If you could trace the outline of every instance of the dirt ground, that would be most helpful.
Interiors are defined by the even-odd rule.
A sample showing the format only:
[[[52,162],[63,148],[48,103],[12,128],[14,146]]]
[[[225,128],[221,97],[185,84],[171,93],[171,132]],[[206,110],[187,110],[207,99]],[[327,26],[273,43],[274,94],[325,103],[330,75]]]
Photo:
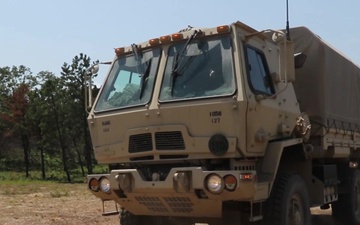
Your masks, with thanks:
[[[11,191],[2,189],[5,188],[9,189],[13,187],[4,187],[0,185],[1,190],[0,193],[0,225],[44,224],[69,225],[97,224],[102,225],[119,224],[118,216],[101,216],[102,212],[102,205],[100,200],[93,196],[90,192],[86,190],[86,184],[58,184],[58,188],[51,185],[48,186],[43,184],[38,186],[39,192],[36,192],[34,187],[30,188],[33,193],[19,194],[15,194]],[[19,192],[27,192],[25,191],[16,191]],[[112,208],[116,207],[111,204]],[[107,203],[106,206],[111,207]]]
[[[0,180],[0,225],[44,224],[65,225],[78,225],[93,224],[106,225],[119,224],[118,216],[101,216],[102,212],[102,205],[100,200],[95,197],[87,190],[85,184],[67,184],[43,185],[45,184],[34,185],[28,190],[25,188],[17,190],[17,188],[10,185],[2,185]],[[315,207],[312,211],[312,220],[314,225],[342,225],[332,221],[331,214],[331,210],[321,210]],[[114,205],[109,203],[105,205],[108,210],[116,209]]]

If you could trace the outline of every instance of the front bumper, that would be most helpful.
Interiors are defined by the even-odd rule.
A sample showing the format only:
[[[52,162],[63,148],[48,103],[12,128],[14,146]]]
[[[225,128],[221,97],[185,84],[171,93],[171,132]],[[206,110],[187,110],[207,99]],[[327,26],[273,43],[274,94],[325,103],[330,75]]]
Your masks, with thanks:
[[[242,201],[255,202],[261,199],[266,199],[269,191],[269,183],[256,183],[256,171],[246,171],[247,174],[253,174],[254,179],[250,180],[240,180],[241,175],[245,171],[203,171],[201,167],[187,167],[185,168],[172,168],[164,181],[145,181],[139,171],[135,169],[130,169],[112,170],[110,174],[92,175],[88,175],[88,183],[92,179],[101,179],[101,177],[107,177],[110,181],[111,192],[107,193],[100,191],[93,191],[90,189],[94,195],[100,198],[104,201],[109,200],[113,200],[127,210],[136,215],[180,216],[185,217],[222,217],[222,202],[227,201]],[[205,184],[205,178],[211,174],[216,174],[222,177],[229,175],[234,175],[237,179],[237,186],[235,190],[231,191],[224,189],[220,194],[214,194],[208,191]],[[124,191],[120,186],[119,175],[126,174],[131,178],[128,187]],[[185,186],[178,183],[178,179],[175,179],[177,173],[184,173],[188,174],[188,183],[185,182]]]

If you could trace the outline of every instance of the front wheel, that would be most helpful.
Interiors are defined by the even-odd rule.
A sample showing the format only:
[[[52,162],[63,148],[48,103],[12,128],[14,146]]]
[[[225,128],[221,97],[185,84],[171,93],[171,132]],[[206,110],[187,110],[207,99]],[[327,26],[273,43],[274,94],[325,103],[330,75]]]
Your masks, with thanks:
[[[350,174],[347,188],[349,188],[349,193],[339,195],[338,201],[332,203],[332,216],[338,221],[348,225],[360,225],[360,170],[352,170]]]
[[[135,215],[124,209],[123,208],[120,212],[120,225],[151,225],[168,224],[167,218],[166,217],[156,216],[149,216],[139,215]]]
[[[135,215],[124,209],[120,211],[120,225],[147,225],[152,223],[149,223],[148,216],[143,216]]]
[[[306,185],[302,177],[296,174],[284,173],[286,174],[279,174],[275,182],[269,199],[266,203],[266,208],[264,224],[268,225],[307,225],[311,224],[311,218],[309,199]]]

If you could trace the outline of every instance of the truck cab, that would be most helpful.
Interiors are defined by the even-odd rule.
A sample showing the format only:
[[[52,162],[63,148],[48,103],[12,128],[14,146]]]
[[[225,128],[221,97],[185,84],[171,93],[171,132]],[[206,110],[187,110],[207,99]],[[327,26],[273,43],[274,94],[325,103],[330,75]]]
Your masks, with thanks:
[[[308,142],[311,128],[308,116],[302,112],[293,85],[295,77],[294,43],[287,39],[284,32],[272,30],[258,31],[240,22],[204,29],[188,28],[175,33],[151,39],[145,42],[115,49],[115,57],[105,80],[89,114],[88,120],[96,161],[101,164],[109,164],[109,174],[94,174],[88,176],[88,189],[103,201],[114,201],[121,207],[120,222],[124,225],[140,224],[154,220],[169,221],[173,218],[183,221],[207,222],[211,224],[227,224],[223,221],[250,223],[260,220],[271,221],[287,221],[286,224],[307,224],[310,220],[309,205],[322,205],[337,200],[337,182],[327,183],[329,202],[321,200],[316,203],[309,198],[309,191],[318,190],[324,191],[327,178],[317,179],[315,184]],[[276,196],[281,188],[286,189],[295,186],[285,197],[287,209],[278,217],[271,205],[280,198]],[[333,167],[329,168],[321,164],[316,173],[320,177],[333,171]],[[279,176],[279,170],[285,171],[284,175]],[[272,211],[268,216],[262,213]],[[331,175],[329,179],[337,176]]]

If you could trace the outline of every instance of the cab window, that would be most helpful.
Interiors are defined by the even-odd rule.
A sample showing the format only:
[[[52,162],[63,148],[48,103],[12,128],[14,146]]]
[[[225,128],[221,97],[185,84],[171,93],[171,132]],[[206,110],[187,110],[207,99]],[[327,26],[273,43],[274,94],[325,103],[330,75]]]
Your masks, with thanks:
[[[245,45],[246,65],[249,83],[251,90],[256,94],[274,95],[274,89],[273,85],[267,64],[265,56],[262,52],[255,48],[249,45]]]

